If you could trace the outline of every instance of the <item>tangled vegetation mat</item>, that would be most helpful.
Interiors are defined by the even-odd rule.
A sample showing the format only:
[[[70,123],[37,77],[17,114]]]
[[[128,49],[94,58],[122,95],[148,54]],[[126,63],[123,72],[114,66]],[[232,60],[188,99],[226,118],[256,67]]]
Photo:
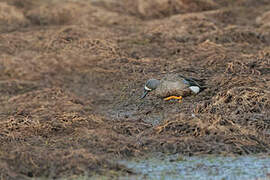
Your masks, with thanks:
[[[208,154],[234,154],[269,153],[270,146],[270,4],[268,0],[122,0],[0,0],[0,163],[0,179],[26,179],[31,177],[68,178],[84,175],[90,176],[94,174],[108,172],[108,170],[126,173],[132,173],[129,169],[114,163],[113,159],[140,156],[153,152],[180,153],[187,155]],[[208,88],[196,96],[187,97],[180,103],[173,101],[166,102],[150,95],[143,100],[139,99],[145,81],[150,78],[161,78],[167,73],[178,73],[204,80]]]

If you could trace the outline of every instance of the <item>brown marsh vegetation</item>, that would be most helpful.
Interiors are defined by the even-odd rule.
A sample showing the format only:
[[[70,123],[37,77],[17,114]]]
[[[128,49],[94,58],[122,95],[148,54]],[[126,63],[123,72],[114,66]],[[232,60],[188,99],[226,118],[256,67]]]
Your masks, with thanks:
[[[1,179],[26,179],[32,177],[47,177],[51,178],[74,177],[78,175],[102,173],[109,170],[127,173],[133,173],[124,167],[113,163],[113,159],[145,155],[152,152],[181,153],[186,155],[209,154],[228,154],[239,155],[255,153],[269,153],[270,145],[270,6],[269,0],[223,0],[219,1],[209,0],[102,0],[98,1],[82,0],[0,0],[0,174]],[[166,73],[179,73],[205,80],[208,88],[199,95],[185,98],[182,103],[168,102],[149,96],[143,101],[139,100],[144,82],[151,77],[160,78]]]

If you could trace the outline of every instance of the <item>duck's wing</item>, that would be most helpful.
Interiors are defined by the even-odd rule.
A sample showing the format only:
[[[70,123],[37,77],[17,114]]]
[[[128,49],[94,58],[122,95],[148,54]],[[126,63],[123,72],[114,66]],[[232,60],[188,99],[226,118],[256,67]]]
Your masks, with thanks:
[[[180,78],[181,76],[181,78],[185,84],[187,84],[189,86],[200,86],[198,87],[202,86],[197,82],[195,78],[186,77],[182,75],[179,75]]]
[[[179,75],[183,80],[183,82],[189,86],[197,86],[201,89],[205,89],[207,87],[203,85],[205,84],[200,80],[195,78],[188,77],[182,76],[184,75]]]

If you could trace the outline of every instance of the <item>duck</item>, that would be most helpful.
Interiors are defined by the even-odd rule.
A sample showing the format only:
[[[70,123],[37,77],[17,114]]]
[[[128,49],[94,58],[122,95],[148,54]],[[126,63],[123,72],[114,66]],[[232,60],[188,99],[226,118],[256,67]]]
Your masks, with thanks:
[[[144,91],[142,97],[141,95],[141,99],[144,99],[149,93],[153,93],[155,96],[160,97],[165,99],[163,100],[168,100],[175,99],[179,100],[180,103],[182,99],[182,98],[188,96],[199,93],[206,88],[200,80],[190,77],[186,77],[180,74],[169,74],[160,80],[156,79],[148,79],[144,86]]]

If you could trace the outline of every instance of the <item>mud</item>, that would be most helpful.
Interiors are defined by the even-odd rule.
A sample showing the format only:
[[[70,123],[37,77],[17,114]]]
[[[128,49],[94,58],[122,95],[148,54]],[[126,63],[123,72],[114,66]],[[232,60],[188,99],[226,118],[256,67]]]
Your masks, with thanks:
[[[228,1],[197,0],[151,1],[132,0],[122,1],[91,1],[81,0],[77,1],[43,0],[0,0],[0,132],[0,173],[2,179],[25,179],[33,177],[62,178],[71,178],[85,174],[89,176],[106,172],[110,170],[128,174],[134,173],[125,166],[113,163],[112,159],[141,156],[151,152],[178,153],[185,155],[218,154],[231,154],[238,155],[262,153],[268,154],[270,149],[270,47],[270,23],[269,12],[270,4],[268,0]],[[203,79],[208,88],[198,95],[184,98],[182,103],[171,101],[167,102],[150,95],[143,100],[139,99],[145,81],[150,78],[161,78],[167,73],[179,73],[199,79]]]

